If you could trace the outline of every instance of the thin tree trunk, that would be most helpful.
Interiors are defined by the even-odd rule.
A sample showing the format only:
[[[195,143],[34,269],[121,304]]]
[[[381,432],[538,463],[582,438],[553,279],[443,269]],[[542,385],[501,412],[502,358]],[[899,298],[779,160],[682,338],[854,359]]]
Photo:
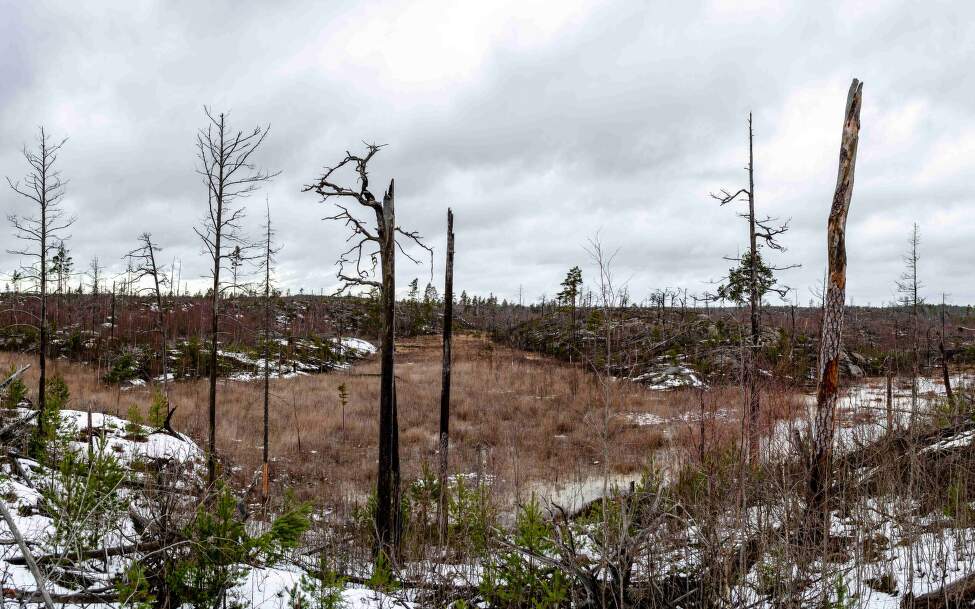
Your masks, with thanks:
[[[46,148],[46,141],[41,137],[42,155],[46,167],[41,173],[41,195],[44,199],[40,206],[41,211],[40,234],[40,302],[39,364],[38,409],[37,427],[38,437],[43,439],[45,435],[44,423],[46,408],[46,357],[48,346],[47,308],[47,205],[46,196],[47,188],[46,181],[47,177],[46,164],[47,153]]]
[[[271,231],[270,218],[268,214],[267,237],[265,255],[264,316],[264,347],[263,351],[264,367],[263,422],[263,450],[262,473],[262,497],[266,501],[269,496],[269,390],[270,346],[270,275],[271,253]]]
[[[846,266],[845,228],[852,195],[860,122],[859,116],[862,103],[862,83],[854,78],[849,91],[842,134],[837,183],[828,222],[827,246],[828,264],[828,282],[825,297],[818,373],[817,408],[807,492],[807,524],[814,539],[818,539],[827,530],[828,518],[827,496],[829,484],[839,376],[839,361],[845,304]]]
[[[892,384],[893,372],[888,361],[888,368],[886,372],[886,409],[887,429],[888,433],[893,432],[895,425],[893,407],[893,391]]]
[[[749,433],[748,440],[749,460],[754,465],[758,463],[759,453],[759,434],[758,423],[760,404],[758,389],[758,362],[760,323],[760,295],[757,274],[758,256],[755,217],[753,139],[752,116],[749,112],[749,164],[748,168],[749,182],[748,200],[749,204],[749,229],[751,262],[750,267],[750,313],[751,335],[748,380],[749,403],[748,414],[749,422],[748,427]]]
[[[954,398],[950,378],[948,364],[948,357],[946,352],[944,339],[945,335],[945,305],[944,294],[942,298],[941,319],[941,331],[939,339],[939,348],[941,359],[941,365],[944,385],[949,406],[954,406]]]
[[[214,224],[213,276],[211,322],[211,339],[209,381],[209,394],[207,466],[207,484],[212,486],[216,479],[216,408],[217,374],[218,321],[219,315],[221,248],[224,174],[223,157],[219,161],[218,189],[214,196],[216,197],[217,215]],[[220,142],[219,149],[222,156],[224,151],[224,115],[220,114]]]
[[[447,540],[448,520],[447,500],[450,396],[451,368],[453,276],[454,239],[452,211],[448,207],[447,218],[447,251],[446,256],[443,325],[442,386],[440,409],[440,465],[439,472],[440,494],[438,506],[438,524],[441,546],[445,545]]]
[[[154,257],[155,253],[154,248],[151,242],[151,238],[146,238],[151,265],[156,299],[157,313],[157,328],[161,338],[162,344],[162,354],[161,361],[163,385],[163,390],[167,403],[167,412],[166,423],[168,424],[171,417],[172,409],[169,398],[168,371],[168,339],[166,329],[162,297],[158,276],[158,268]],[[114,323],[115,308],[114,301],[114,283],[113,285],[113,325]]]
[[[111,321],[110,338],[114,341],[115,336],[116,320],[116,285],[114,280],[112,284],[111,303]]]

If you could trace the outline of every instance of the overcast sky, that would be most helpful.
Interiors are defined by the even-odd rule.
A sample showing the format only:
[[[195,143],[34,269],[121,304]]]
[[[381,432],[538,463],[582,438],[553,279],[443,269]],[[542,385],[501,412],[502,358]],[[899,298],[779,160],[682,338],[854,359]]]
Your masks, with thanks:
[[[267,194],[282,243],[277,280],[287,289],[335,289],[335,259],[344,246],[344,227],[321,221],[329,208],[300,189],[364,140],[385,144],[371,171],[375,187],[395,177],[399,225],[421,232],[438,253],[433,282],[441,288],[446,210],[451,205],[456,215],[456,289],[517,299],[520,286],[526,301],[555,293],[568,267],[579,264],[589,285],[595,276],[584,246],[595,233],[616,255],[614,273],[638,301],[657,288],[712,289],[747,242],[746,228],[733,209],[717,207],[708,192],[745,186],[747,112],[755,114],[756,200],[760,214],[792,219],[776,264],[803,264],[781,275],[806,305],[821,282],[825,260],[825,223],[833,192],[845,99],[852,76],[864,80],[861,141],[848,231],[849,263],[848,297],[858,305],[891,301],[913,221],[920,225],[924,295],[959,303],[975,302],[975,191],[971,185],[975,163],[975,4],[878,2],[500,2],[31,2],[0,0],[0,174],[19,179],[27,169],[19,151],[40,125],[69,140],[58,163],[69,183],[64,206],[78,216],[68,246],[80,268],[94,255],[116,272],[140,233],[149,229],[195,290],[207,266],[192,226],[204,215],[207,190],[195,171],[195,131],[204,124],[203,104],[228,112],[236,128],[270,124],[271,132],[256,162],[282,174],[249,201],[249,229],[257,235]],[[2,215],[30,213],[27,202],[8,191],[0,192]],[[430,269],[398,263],[399,284],[430,279]],[[0,274],[19,264],[15,256],[1,253]],[[0,232],[3,251],[13,247],[11,229]]]

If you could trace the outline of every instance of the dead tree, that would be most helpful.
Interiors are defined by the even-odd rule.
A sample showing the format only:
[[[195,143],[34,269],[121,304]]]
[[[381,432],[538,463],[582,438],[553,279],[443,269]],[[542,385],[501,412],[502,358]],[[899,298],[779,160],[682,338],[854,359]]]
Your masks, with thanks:
[[[438,522],[441,545],[445,545],[447,540],[448,517],[447,501],[450,395],[451,369],[453,278],[454,239],[452,210],[448,208],[447,217],[447,250],[446,255],[443,324],[442,386],[440,409],[440,432],[439,437],[440,463],[439,472],[440,494],[438,506]]]
[[[747,166],[748,186],[733,193],[726,190],[711,195],[721,206],[738,201],[746,201],[748,206],[747,212],[738,214],[748,222],[749,236],[749,250],[745,256],[727,259],[739,262],[741,268],[730,271],[727,284],[718,292],[722,298],[729,297],[733,300],[743,300],[747,295],[750,317],[750,341],[746,375],[748,392],[748,409],[745,427],[747,431],[748,455],[751,462],[757,462],[759,450],[759,437],[758,420],[760,409],[760,397],[758,389],[758,356],[760,344],[760,324],[762,297],[766,292],[773,291],[784,297],[790,288],[777,286],[772,277],[773,272],[793,268],[797,265],[775,267],[764,265],[759,250],[762,244],[775,251],[784,251],[784,247],[778,242],[778,237],[788,231],[788,221],[778,225],[770,216],[760,220],[755,214],[755,193],[753,144],[754,136],[752,116],[749,112],[748,126],[749,161]]]
[[[21,268],[24,278],[36,281],[40,303],[40,314],[37,320],[39,335],[38,357],[39,361],[39,377],[37,403],[39,412],[43,413],[46,408],[45,390],[46,382],[46,357],[48,346],[47,294],[49,255],[65,240],[58,235],[74,222],[74,217],[65,217],[61,204],[65,185],[58,171],[54,167],[60,150],[67,139],[53,143],[44,128],[40,126],[35,150],[24,146],[22,153],[30,168],[23,182],[7,179],[9,187],[19,195],[29,200],[36,206],[34,215],[21,216],[9,215],[8,219],[14,228],[15,238],[26,243],[22,249],[8,250],[8,253],[26,258],[29,262]],[[43,437],[45,433],[43,416],[38,416],[38,436]]]
[[[845,304],[846,266],[845,228],[852,195],[860,122],[860,111],[862,103],[862,82],[853,79],[848,95],[842,133],[837,183],[827,225],[827,250],[828,262],[827,289],[824,302],[818,376],[817,404],[806,500],[806,525],[813,541],[826,531],[828,519],[827,492],[829,488],[835,418],[835,408],[838,396],[839,366]]]
[[[325,201],[334,199],[339,212],[324,219],[343,222],[352,231],[347,240],[352,245],[339,255],[337,276],[343,285],[342,291],[353,288],[377,289],[380,293],[381,342],[379,445],[375,523],[376,543],[374,550],[377,559],[391,559],[398,539],[398,527],[400,511],[398,429],[394,373],[395,309],[395,259],[397,249],[415,263],[420,263],[406,251],[396,238],[397,233],[430,253],[432,266],[432,249],[423,244],[417,231],[408,232],[397,226],[395,216],[394,181],[390,180],[381,202],[377,201],[369,187],[368,164],[382,146],[367,143],[365,154],[361,156],[346,152],[344,159],[334,166],[325,168],[323,175],[314,183],[305,187],[304,191],[314,191]],[[358,188],[339,185],[336,174],[344,169],[354,170]],[[374,213],[374,227],[341,202],[351,198],[357,205],[357,210]],[[381,281],[374,280],[377,263],[380,267]]]
[[[209,409],[207,455],[208,484],[216,480],[216,415],[217,357],[221,293],[227,287],[221,282],[220,273],[237,246],[247,249],[251,246],[242,235],[241,224],[245,211],[241,200],[278,174],[256,168],[252,158],[266,138],[269,128],[258,126],[248,133],[233,130],[227,122],[225,113],[214,115],[209,108],[204,108],[208,124],[199,130],[197,137],[198,171],[207,187],[208,207],[201,226],[193,228],[203,243],[211,264],[211,301],[209,371]]]
[[[273,247],[273,230],[268,206],[266,218],[264,251],[263,259],[261,264],[264,271],[263,288],[263,395],[263,450],[262,473],[262,498],[266,501],[269,496],[269,437],[270,415],[269,411],[270,397],[270,349],[272,318],[272,292],[271,275],[275,256],[280,248]]]
[[[919,290],[923,287],[918,276],[919,251],[920,237],[918,224],[914,222],[909,243],[909,250],[903,257],[905,267],[896,284],[901,303],[905,308],[910,308],[912,323],[912,354],[911,411],[909,425],[912,429],[917,415],[919,394],[918,385],[918,379],[920,371],[920,348],[919,307],[923,304],[923,300],[919,295]]]
[[[943,292],[941,307],[941,330],[939,336],[939,349],[941,360],[942,375],[948,404],[952,407],[955,405],[954,396],[951,384],[948,362],[948,355],[945,344],[946,311],[945,296]]]
[[[100,263],[99,258],[96,256],[92,258],[89,264],[89,269],[87,273],[88,277],[91,281],[91,294],[96,297],[100,292],[103,276],[104,268]]]
[[[157,254],[162,250],[157,244],[153,243],[149,232],[144,232],[138,237],[142,245],[129,253],[127,257],[132,263],[132,282],[136,283],[144,278],[148,278],[152,284],[148,289],[155,300],[156,310],[156,330],[160,337],[162,350],[161,359],[163,390],[167,404],[167,422],[169,421],[172,410],[170,399],[168,380],[168,337],[163,299],[163,288],[168,281],[165,269],[157,263]]]

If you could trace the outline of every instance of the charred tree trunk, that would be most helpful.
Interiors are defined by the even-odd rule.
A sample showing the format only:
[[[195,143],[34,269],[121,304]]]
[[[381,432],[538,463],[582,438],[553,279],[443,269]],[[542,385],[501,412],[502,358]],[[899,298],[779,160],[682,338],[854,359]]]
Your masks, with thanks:
[[[838,393],[839,365],[845,304],[846,266],[845,228],[852,195],[860,122],[860,110],[862,103],[862,83],[854,78],[849,91],[842,134],[837,183],[828,222],[827,247],[828,263],[827,290],[825,295],[819,363],[817,397],[817,407],[807,491],[807,526],[814,539],[818,539],[828,528],[828,494],[835,420],[834,416]]]
[[[213,485],[216,479],[216,413],[218,333],[219,329],[220,273],[221,262],[220,257],[222,232],[219,228],[215,231],[214,240],[214,249],[217,254],[214,258],[211,303],[210,334],[208,411],[208,440],[206,453],[207,467],[207,479],[208,485]],[[215,226],[222,226],[223,205],[220,201],[222,197],[223,170],[222,165],[219,170],[220,176],[217,197]],[[223,137],[221,128],[221,143]],[[221,122],[224,120],[221,114]]]
[[[377,562],[394,559],[401,529],[401,493],[397,403],[394,370],[395,336],[395,261],[398,233],[432,254],[432,249],[424,245],[416,232],[407,232],[396,225],[395,214],[394,181],[390,182],[380,204],[369,189],[368,163],[382,146],[367,143],[367,155],[356,156],[349,153],[337,166],[328,167],[316,184],[305,187],[304,191],[315,191],[325,200],[332,198],[352,198],[363,208],[369,208],[375,215],[376,227],[367,226],[370,222],[356,217],[350,209],[337,203],[338,212],[326,219],[343,221],[352,231],[353,245],[340,256],[338,277],[346,288],[354,286],[380,290],[380,376],[379,449],[376,496],[374,557]],[[360,187],[356,190],[331,182],[331,175],[344,166],[354,166]],[[381,281],[371,280],[372,271],[361,268],[364,256],[381,264]],[[345,273],[346,265],[355,265],[355,272]],[[405,256],[415,263],[420,262],[402,250]]]
[[[939,338],[939,348],[941,359],[941,364],[944,387],[946,392],[946,396],[949,406],[954,406],[954,397],[950,379],[948,364],[948,359],[947,352],[945,348],[945,303],[943,294],[941,312],[941,330]]]
[[[442,390],[440,408],[439,448],[440,452],[439,476],[440,492],[438,507],[438,525],[441,545],[445,545],[447,540],[448,517],[447,504],[448,463],[451,366],[452,326],[453,274],[454,240],[452,210],[448,209],[447,218],[447,242],[443,320]]]
[[[110,337],[113,342],[115,337],[116,319],[116,285],[114,281],[112,285],[111,302],[111,322]]]
[[[393,548],[399,502],[393,486],[398,486],[398,438],[396,432],[396,416],[394,366],[395,332],[395,225],[394,182],[392,179],[382,202],[382,223],[379,233],[381,256],[382,287],[381,292],[381,345],[379,449],[377,484],[376,530],[378,547],[377,551],[391,558]]]
[[[162,354],[161,363],[164,393],[167,403],[167,416],[166,420],[169,421],[172,410],[169,398],[168,369],[168,340],[165,321],[165,313],[163,307],[162,295],[158,273],[159,268],[156,263],[155,258],[155,249],[147,234],[146,239],[146,246],[152,270],[152,275],[157,308],[157,327],[161,337],[162,343]],[[115,313],[114,298],[114,285],[113,288],[113,326]]]
[[[887,429],[888,433],[893,432],[895,425],[893,406],[893,392],[892,383],[893,373],[890,362],[888,361],[886,373],[886,415]]]
[[[40,247],[39,277],[40,291],[39,350],[39,368],[38,401],[37,433],[39,438],[44,438],[46,433],[44,428],[46,408],[46,357],[48,349],[47,290],[47,246],[48,232],[46,228],[48,224],[46,204],[41,204],[41,216]],[[46,192],[46,172],[41,175],[41,190]]]
[[[20,216],[12,215],[8,217],[15,231],[16,238],[29,244],[22,248],[6,252],[30,260],[29,264],[24,267],[25,277],[37,280],[40,302],[38,358],[39,370],[37,405],[38,412],[37,437],[43,439],[47,433],[44,414],[46,407],[46,359],[49,341],[48,312],[48,256],[50,244],[57,243],[59,231],[73,224],[73,218],[65,219],[60,205],[64,192],[64,183],[60,177],[60,172],[54,168],[60,150],[66,140],[53,144],[42,125],[38,132],[36,152],[25,146],[22,153],[30,168],[23,182],[15,182],[7,178],[8,185],[13,191],[36,205],[37,215]],[[31,245],[36,245],[36,251]]]
[[[263,449],[262,472],[262,498],[266,501],[269,496],[269,402],[270,337],[271,313],[270,301],[271,297],[270,284],[270,271],[272,250],[271,245],[271,224],[270,217],[268,213],[265,255],[264,311],[263,328],[263,337],[264,341],[263,352],[264,365],[263,384]]]
[[[760,315],[761,293],[759,292],[757,238],[755,217],[753,135],[752,114],[749,113],[748,125],[749,129],[749,161],[748,170],[749,180],[748,201],[749,209],[748,213],[750,246],[750,275],[749,279],[751,339],[748,378],[749,405],[748,410],[748,443],[749,459],[752,464],[757,464],[759,457],[759,434],[758,423],[760,408],[760,397],[758,391],[758,364],[760,329]]]
[[[212,263],[211,310],[209,355],[208,438],[206,451],[207,459],[207,481],[212,485],[216,479],[216,426],[219,324],[221,296],[220,270],[226,260],[233,256],[239,260],[241,249],[249,248],[250,244],[241,235],[241,224],[245,211],[239,200],[258,189],[262,184],[278,174],[257,169],[252,158],[267,136],[268,128],[257,127],[248,133],[230,129],[224,112],[215,116],[205,107],[208,125],[197,133],[199,171],[208,189],[208,208],[202,227],[193,229],[201,239]],[[224,253],[223,248],[236,245],[232,254]]]

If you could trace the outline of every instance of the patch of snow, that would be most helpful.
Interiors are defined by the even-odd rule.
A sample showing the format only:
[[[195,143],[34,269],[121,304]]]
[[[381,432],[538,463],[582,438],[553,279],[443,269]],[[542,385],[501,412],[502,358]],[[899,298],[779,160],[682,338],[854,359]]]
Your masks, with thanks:
[[[378,350],[377,347],[367,341],[352,337],[344,337],[340,339],[333,338],[332,342],[338,345],[343,353],[348,353],[355,357],[363,357],[375,354]]]

